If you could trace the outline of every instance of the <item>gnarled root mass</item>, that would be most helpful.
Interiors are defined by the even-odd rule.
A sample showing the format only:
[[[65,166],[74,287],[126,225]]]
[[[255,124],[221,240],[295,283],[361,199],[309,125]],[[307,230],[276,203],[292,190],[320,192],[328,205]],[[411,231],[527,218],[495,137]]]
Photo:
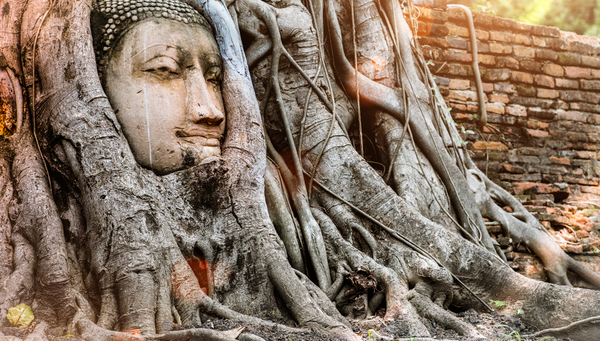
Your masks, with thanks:
[[[350,7],[336,1],[280,1],[236,0],[226,8],[217,0],[188,1],[212,21],[225,66],[222,87],[228,124],[221,157],[162,177],[137,165],[99,82],[91,44],[89,16],[93,1],[31,0],[25,4],[1,1],[3,26],[21,34],[2,36],[0,82],[8,109],[1,122],[0,169],[0,315],[19,302],[32,305],[37,317],[68,333],[78,333],[88,340],[261,340],[240,330],[221,332],[203,328],[203,314],[295,331],[260,318],[294,319],[299,325],[342,339],[358,340],[345,317],[370,317],[382,310],[384,319],[408,320],[410,336],[429,336],[421,316],[466,336],[479,337],[478,331],[447,310],[450,305],[458,309],[489,309],[488,300],[505,301],[504,313],[517,314],[528,324],[561,336],[568,330],[583,330],[582,335],[598,332],[595,316],[600,315],[600,292],[528,280],[512,271],[484,227],[483,217],[500,222],[508,235],[524,243],[542,259],[553,283],[568,284],[566,273],[569,269],[600,288],[600,277],[566,256],[522,205],[475,168],[468,155],[454,143],[458,134],[448,118],[405,20],[399,1],[355,0]],[[366,116],[367,136],[377,137],[372,151],[384,156],[360,156],[351,142],[358,106]],[[27,340],[43,336],[46,323],[39,323]],[[364,157],[385,166],[382,177]],[[249,71],[236,24],[244,37]],[[516,214],[507,214],[495,202],[510,206]],[[193,327],[174,331],[176,323]],[[383,59],[381,65],[372,62],[374,54]],[[412,192],[411,183],[421,186]]]

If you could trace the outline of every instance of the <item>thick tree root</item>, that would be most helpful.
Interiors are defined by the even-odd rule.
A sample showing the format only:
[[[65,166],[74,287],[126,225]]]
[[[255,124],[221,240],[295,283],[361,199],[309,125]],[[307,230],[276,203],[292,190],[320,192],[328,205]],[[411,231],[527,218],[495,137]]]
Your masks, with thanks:
[[[597,339],[600,334],[600,316],[595,316],[579,321],[570,324],[560,328],[553,328],[540,331],[532,335],[526,335],[539,338],[548,337],[560,339],[585,340],[590,340]]]
[[[600,288],[600,276],[577,262],[570,257],[562,250],[549,233],[523,206],[519,201],[502,188],[490,180],[478,169],[473,165],[469,165],[470,179],[470,185],[483,215],[494,221],[500,222],[504,233],[516,243],[521,243],[529,248],[539,257],[548,273],[549,282],[564,285],[570,285],[567,275],[567,271],[572,271],[595,287]],[[502,209],[494,200],[509,207],[518,215],[511,214]]]
[[[234,330],[222,332],[217,330],[198,328],[170,332],[160,335],[134,335],[130,332],[117,332],[104,329],[99,327],[89,320],[81,320],[78,324],[79,331],[85,340],[92,341],[138,341],[142,340],[149,341],[232,341],[237,339],[240,334],[240,330]],[[249,340],[264,341],[263,339],[254,335],[251,336],[247,334],[239,340]]]

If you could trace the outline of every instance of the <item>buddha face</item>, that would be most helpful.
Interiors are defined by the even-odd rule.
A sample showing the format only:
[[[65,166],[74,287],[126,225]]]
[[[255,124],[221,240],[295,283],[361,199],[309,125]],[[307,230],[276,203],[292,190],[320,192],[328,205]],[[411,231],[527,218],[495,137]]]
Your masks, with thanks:
[[[217,44],[209,30],[199,24],[188,24],[166,19],[148,19],[133,26],[121,38],[114,49],[104,71],[103,81],[105,90],[137,162],[144,167],[151,169],[158,174],[167,174],[200,163],[208,158],[220,156],[222,139],[225,127],[225,117],[220,88],[221,72],[221,58]]]

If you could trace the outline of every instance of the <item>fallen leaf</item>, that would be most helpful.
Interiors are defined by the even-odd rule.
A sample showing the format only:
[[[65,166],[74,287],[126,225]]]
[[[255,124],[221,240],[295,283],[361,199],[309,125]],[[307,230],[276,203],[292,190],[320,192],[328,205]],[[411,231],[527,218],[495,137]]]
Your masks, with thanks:
[[[34,319],[34,315],[31,309],[28,305],[22,303],[18,305],[9,309],[7,314],[7,318],[11,324],[20,328],[27,328]]]
[[[246,327],[242,326],[231,330],[224,331],[221,333],[228,335],[226,336],[230,337],[234,339],[238,339],[237,338],[245,328]]]

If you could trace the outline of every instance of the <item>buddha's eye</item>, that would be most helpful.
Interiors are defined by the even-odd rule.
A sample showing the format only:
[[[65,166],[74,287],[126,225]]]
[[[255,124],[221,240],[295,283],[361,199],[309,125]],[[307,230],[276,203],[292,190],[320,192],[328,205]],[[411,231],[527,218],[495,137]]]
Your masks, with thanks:
[[[221,79],[221,68],[217,66],[212,66],[206,71],[204,76],[205,80],[214,84],[217,85],[220,83]]]
[[[158,76],[163,77],[171,77],[179,75],[181,74],[180,68],[177,62],[173,59],[169,57],[159,56],[148,61],[143,64],[141,70],[145,72],[149,72]]]

